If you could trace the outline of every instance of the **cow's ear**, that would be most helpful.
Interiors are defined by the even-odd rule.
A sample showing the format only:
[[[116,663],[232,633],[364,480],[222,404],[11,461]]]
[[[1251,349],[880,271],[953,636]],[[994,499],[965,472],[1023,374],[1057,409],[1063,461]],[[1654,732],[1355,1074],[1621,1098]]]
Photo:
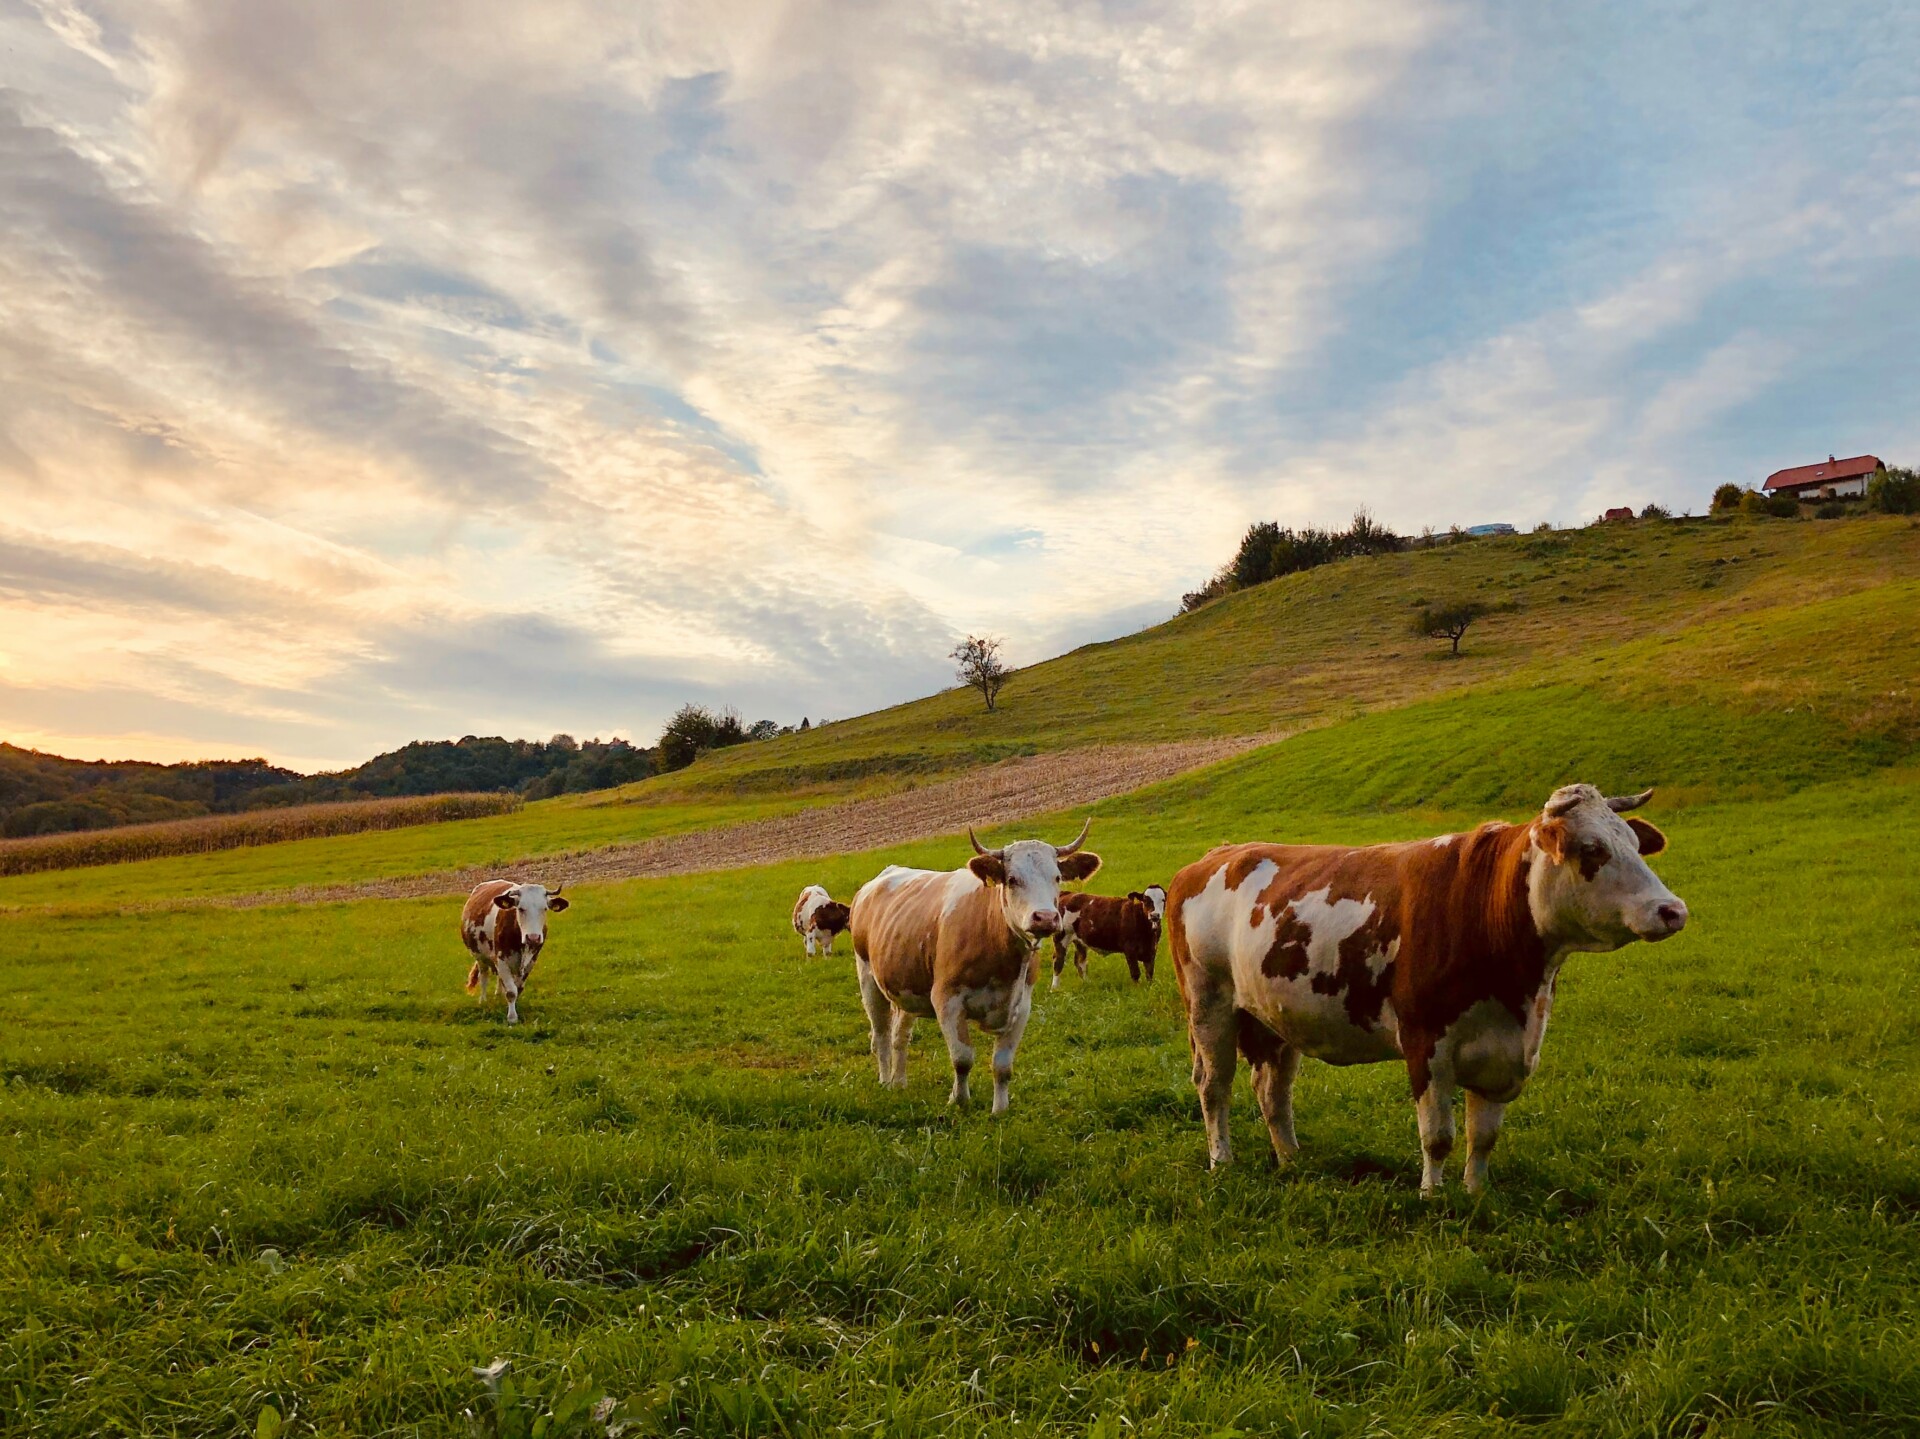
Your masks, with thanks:
[[[1083,851],[1064,857],[1059,864],[1059,870],[1062,880],[1073,882],[1084,882],[1100,869],[1102,861],[1098,855],[1090,852]]]
[[[1534,843],[1554,862],[1558,863],[1564,860],[1568,834],[1567,827],[1563,821],[1556,819],[1535,821],[1533,828]]]
[[[1138,901],[1144,904],[1150,904],[1151,902],[1145,893],[1138,891],[1130,891],[1127,896],[1128,899]]]
[[[1636,816],[1627,818],[1626,822],[1637,838],[1640,853],[1644,856],[1656,855],[1666,848],[1666,837],[1657,827],[1645,820]]]
[[[570,900],[563,897],[551,897],[548,902],[547,907],[550,912],[558,912],[566,910],[570,904]]]
[[[510,890],[503,892],[495,897],[493,902],[496,907],[503,909],[514,909],[518,907],[519,900],[517,892]]]
[[[1003,884],[1006,879],[1006,870],[1004,862],[1000,857],[993,855],[979,855],[969,861],[968,867],[973,874],[987,884]]]

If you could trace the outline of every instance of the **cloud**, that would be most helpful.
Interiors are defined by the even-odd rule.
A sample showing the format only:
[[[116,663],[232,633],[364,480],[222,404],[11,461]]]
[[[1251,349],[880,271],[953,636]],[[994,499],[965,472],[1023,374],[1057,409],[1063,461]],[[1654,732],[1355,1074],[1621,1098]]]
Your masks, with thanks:
[[[735,703],[752,715],[849,714],[939,687],[957,634],[999,632],[1020,662],[1168,614],[1256,518],[1338,523],[1362,502],[1395,526],[1579,518],[1607,503],[1701,505],[1712,485],[1834,450],[1900,454],[1920,441],[1898,374],[1920,333],[1910,294],[1920,229],[1920,109],[1899,100],[1920,53],[1920,27],[1897,7],[1832,18],[1815,4],[1532,8],[1433,0],[1262,7],[744,3],[407,5],[283,0],[38,0],[0,14],[0,605],[0,725],[88,754],[213,745],[339,765],[423,733],[651,731],[682,698]]]

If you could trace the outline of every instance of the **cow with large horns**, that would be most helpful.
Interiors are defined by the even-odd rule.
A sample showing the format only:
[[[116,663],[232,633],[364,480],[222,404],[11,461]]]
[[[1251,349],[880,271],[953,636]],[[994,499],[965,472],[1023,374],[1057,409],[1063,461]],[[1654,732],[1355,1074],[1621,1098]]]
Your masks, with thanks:
[[[474,957],[465,987],[484,1004],[490,977],[497,976],[500,989],[507,1000],[507,1023],[518,1024],[517,1002],[545,943],[547,917],[570,907],[557,884],[551,891],[539,884],[502,880],[483,881],[471,891],[463,910],[461,929],[463,941]]]
[[[1253,1087],[1280,1161],[1296,1152],[1291,1085],[1301,1055],[1341,1065],[1400,1059],[1407,1065],[1423,1154],[1422,1192],[1437,1192],[1453,1145],[1453,1096],[1466,1091],[1467,1189],[1481,1190],[1503,1116],[1536,1069],[1560,966],[1570,953],[1612,951],[1637,940],[1661,941],[1681,931],[1689,911],[1645,863],[1666,846],[1660,830],[1629,813],[1653,794],[1609,798],[1588,784],[1557,789],[1536,817],[1522,824],[1487,823],[1470,833],[1359,848],[1248,843],[1220,847],[1176,874],[1167,898],[1170,947],[1188,1016],[1193,1066],[1214,1165],[1230,1157],[1228,1110],[1238,1047],[1253,1067]]]
[[[908,1046],[915,1017],[935,1018],[946,1041],[953,1069],[951,1103],[967,1103],[973,1058],[970,1025],[995,1035],[993,1114],[1008,1108],[1013,1061],[1028,1019],[1039,968],[1038,946],[1058,929],[1061,881],[1082,882],[1099,870],[1100,856],[1083,849],[1091,819],[1072,843],[1060,847],[1041,840],[1019,840],[989,850],[968,830],[975,855],[963,869],[932,871],[890,866],[859,889],[851,904],[851,931],[859,985],[881,1084],[903,1087]]]

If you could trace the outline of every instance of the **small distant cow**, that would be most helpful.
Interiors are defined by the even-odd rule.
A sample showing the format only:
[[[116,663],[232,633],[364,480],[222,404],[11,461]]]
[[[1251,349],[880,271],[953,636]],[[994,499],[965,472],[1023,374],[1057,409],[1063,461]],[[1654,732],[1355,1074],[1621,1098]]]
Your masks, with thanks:
[[[1061,897],[1061,925],[1053,937],[1054,954],[1052,988],[1058,988],[1070,944],[1076,969],[1082,979],[1086,977],[1088,949],[1105,954],[1121,954],[1127,961],[1133,982],[1137,983],[1143,971],[1149,980],[1153,978],[1155,957],[1161,936],[1166,894],[1164,887],[1153,885],[1120,898],[1065,892]]]
[[[803,889],[795,903],[792,915],[792,928],[804,939],[806,955],[831,954],[838,935],[849,927],[850,910],[847,904],[832,901],[825,887],[815,884]]]
[[[1039,972],[1038,945],[1058,929],[1061,880],[1083,882],[1099,869],[1100,857],[1082,850],[1086,826],[1067,847],[1025,839],[989,851],[968,831],[975,855],[964,869],[938,872],[890,866],[859,889],[852,902],[851,929],[858,978],[881,1084],[903,1088],[908,1045],[915,1016],[936,1018],[946,1040],[954,1073],[950,1103],[966,1104],[974,1052],[968,1037],[970,1023],[995,1035],[993,1114],[1007,1111],[1014,1058],[1031,1012],[1032,991]]]
[[[1296,1151],[1291,1086],[1302,1054],[1340,1065],[1402,1060],[1407,1067],[1423,1151],[1422,1193],[1437,1192],[1453,1145],[1454,1094],[1466,1090],[1467,1189],[1481,1190],[1506,1106],[1518,1097],[1537,1065],[1561,964],[1573,952],[1610,952],[1635,941],[1662,941],[1683,929],[1689,911],[1645,863],[1666,845],[1660,830],[1628,812],[1644,804],[1653,792],[1610,799],[1588,784],[1556,790],[1536,817],[1522,824],[1488,823],[1469,833],[1366,847],[1241,844],[1219,847],[1174,876],[1169,895],[1169,944],[1188,1017],[1194,1084],[1199,1092],[1213,1165],[1230,1159],[1228,1114],[1238,1046],[1253,1067],[1253,1086],[1277,1156],[1283,1163]]]
[[[492,879],[473,888],[463,909],[461,932],[465,945],[476,957],[467,977],[466,990],[486,1001],[491,968],[507,1001],[507,1023],[518,1024],[517,1002],[545,942],[547,915],[566,910],[571,902],[561,896],[561,885],[549,891],[543,885]]]

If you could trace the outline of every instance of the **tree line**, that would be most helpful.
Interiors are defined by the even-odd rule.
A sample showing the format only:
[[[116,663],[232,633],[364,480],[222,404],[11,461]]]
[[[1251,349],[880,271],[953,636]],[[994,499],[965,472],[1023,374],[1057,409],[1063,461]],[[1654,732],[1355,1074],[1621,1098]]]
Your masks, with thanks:
[[[350,769],[307,775],[256,758],[162,764],[134,761],[81,761],[0,743],[0,836],[13,837],[78,831],[323,802],[466,792],[511,792],[531,800],[611,788],[682,768],[709,751],[794,731],[769,719],[746,724],[737,712],[687,703],[668,721],[654,746],[637,746],[624,739],[578,741],[563,733],[541,741],[467,735],[455,741],[415,741]]]

